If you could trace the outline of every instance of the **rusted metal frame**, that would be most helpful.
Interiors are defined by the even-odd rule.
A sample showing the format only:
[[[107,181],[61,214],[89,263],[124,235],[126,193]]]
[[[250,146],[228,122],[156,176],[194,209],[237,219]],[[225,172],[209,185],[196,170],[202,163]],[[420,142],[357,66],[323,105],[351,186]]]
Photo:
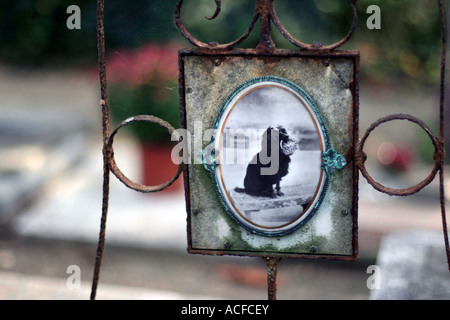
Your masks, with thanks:
[[[227,57],[237,57],[254,58],[259,57],[264,58],[297,57],[316,57],[333,59],[336,58],[348,58],[353,59],[354,65],[354,80],[349,88],[352,92],[353,96],[353,110],[352,119],[348,119],[353,125],[353,140],[351,143],[349,154],[346,155],[349,165],[355,162],[356,154],[356,147],[359,140],[358,132],[359,132],[359,64],[360,60],[359,51],[322,51],[318,52],[304,51],[294,51],[277,49],[272,52],[261,52],[256,49],[235,49],[231,51],[223,50],[218,50],[186,49],[179,51],[179,82],[181,122],[183,129],[187,129],[186,116],[186,111],[184,73],[184,57],[189,56],[203,56],[216,57],[220,59]],[[322,259],[344,261],[356,261],[358,254],[358,229],[357,225],[358,205],[358,196],[359,174],[358,168],[355,164],[353,172],[353,208],[351,213],[353,218],[353,254],[348,256],[327,255],[310,253],[306,254],[293,254],[285,253],[281,254],[268,252],[249,252],[218,250],[198,249],[192,247],[191,230],[191,217],[193,213],[190,207],[189,169],[186,165],[183,173],[184,175],[185,193],[187,216],[188,252],[194,254],[222,256],[231,255],[235,256],[258,257],[264,258],[309,259],[317,260]]]
[[[269,257],[270,258],[275,258],[297,260],[326,260],[348,262],[355,262],[357,259],[357,255],[353,254],[348,256],[325,254],[312,254],[306,253],[302,254],[294,253],[284,253],[262,252],[236,251],[213,250],[203,249],[192,249],[191,243],[188,246],[188,253],[191,254],[207,255],[216,256],[231,256],[242,257],[261,258],[265,259]]]
[[[351,213],[353,217],[353,252],[354,256],[352,261],[355,261],[359,253],[359,243],[358,238],[359,234],[358,219],[359,191],[359,169],[356,164],[356,159],[357,145],[359,142],[359,135],[360,131],[359,124],[359,118],[360,102],[359,98],[360,90],[359,84],[360,64],[360,52],[356,50],[353,54],[355,55],[354,60],[354,81],[350,85],[350,89],[353,95],[353,131],[354,136],[350,150],[352,156],[346,156],[350,164],[353,164],[353,177],[354,181],[353,196],[353,208]]]
[[[276,49],[270,52],[262,52],[257,49],[246,49],[236,48],[230,51],[226,50],[206,50],[194,48],[179,49],[180,58],[190,55],[201,56],[213,56],[224,57],[228,56],[232,57],[236,56],[249,57],[272,57],[276,58],[295,57],[305,57],[336,58],[355,58],[359,59],[359,51],[353,50],[312,51],[300,50],[296,51],[285,49]]]

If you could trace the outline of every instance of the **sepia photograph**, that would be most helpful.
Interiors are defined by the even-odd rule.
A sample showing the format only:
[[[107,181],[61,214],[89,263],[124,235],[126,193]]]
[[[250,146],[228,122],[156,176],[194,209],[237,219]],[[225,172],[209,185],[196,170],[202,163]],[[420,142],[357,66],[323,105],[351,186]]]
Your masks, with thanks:
[[[303,95],[303,91],[292,83],[290,87],[278,81],[263,81],[243,88],[228,104],[221,117],[216,140],[220,164],[216,170],[219,187],[229,211],[235,219],[250,230],[266,234],[285,232],[298,226],[309,216],[318,200],[323,187],[325,178],[321,166],[324,149],[324,139],[321,131],[316,110]]]

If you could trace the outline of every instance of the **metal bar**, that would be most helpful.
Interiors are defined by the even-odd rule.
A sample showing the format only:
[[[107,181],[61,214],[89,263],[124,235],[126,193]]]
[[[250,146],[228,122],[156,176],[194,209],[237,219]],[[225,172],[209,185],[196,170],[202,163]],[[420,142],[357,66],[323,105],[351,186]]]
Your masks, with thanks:
[[[104,248],[106,231],[106,225],[109,200],[109,191],[110,171],[108,147],[109,127],[109,112],[107,94],[106,67],[105,48],[104,19],[104,0],[98,0],[97,5],[97,31],[98,51],[99,73],[101,88],[102,125],[103,129],[103,188],[102,211],[99,238],[96,257],[90,299],[95,301],[99,278],[100,271]]]
[[[277,292],[277,268],[278,264],[281,260],[281,258],[271,257],[265,257],[264,260],[267,266],[268,282],[268,300],[277,300],[277,296],[276,298]]]
[[[273,8],[273,0],[257,0],[256,11],[260,16],[260,42],[257,47],[257,51],[269,52],[275,50],[275,45],[271,37],[271,20],[270,16],[271,8]]]
[[[448,234],[448,228],[446,216],[445,201],[444,178],[445,150],[444,146],[445,140],[445,83],[446,69],[447,35],[447,31],[445,9],[442,0],[438,0],[439,10],[440,8],[441,28],[441,73],[440,96],[440,134],[439,139],[442,149],[443,154],[440,160],[440,172],[439,176],[440,188],[440,201],[442,221],[447,260],[448,268],[450,272],[450,248]]]

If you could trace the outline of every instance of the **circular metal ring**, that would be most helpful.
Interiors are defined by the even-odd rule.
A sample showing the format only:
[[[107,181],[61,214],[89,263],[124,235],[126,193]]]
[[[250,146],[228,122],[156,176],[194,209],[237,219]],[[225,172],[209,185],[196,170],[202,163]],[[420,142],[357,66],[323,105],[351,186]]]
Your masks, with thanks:
[[[140,122],[155,123],[168,130],[171,135],[174,134],[178,141],[180,141],[180,136],[176,130],[167,122],[161,119],[154,116],[146,115],[140,115],[129,118],[124,121],[113,131],[108,140],[107,147],[109,158],[110,169],[118,179],[128,187],[133,190],[141,192],[146,193],[158,192],[163,190],[173,184],[178,178],[183,170],[181,162],[175,175],[172,179],[162,184],[155,186],[148,186],[137,183],[131,180],[122,173],[115,162],[113,146],[114,137],[121,128],[133,122]]]
[[[356,4],[357,0],[350,0],[353,16],[353,21],[350,29],[346,36],[338,42],[330,45],[324,45],[317,43],[310,44],[304,43],[298,40],[291,35],[283,26],[277,16],[274,7],[272,6],[270,15],[273,22],[275,26],[283,36],[285,38],[295,46],[307,50],[319,50],[328,51],[333,50],[341,46],[347,42],[352,36],[356,28],[357,24],[357,20],[358,18]]]
[[[429,184],[435,177],[440,168],[440,161],[437,160],[442,156],[442,146],[438,139],[432,133],[428,126],[420,120],[410,115],[404,114],[396,114],[381,118],[372,124],[367,131],[365,135],[357,147],[356,154],[356,164],[361,172],[368,182],[370,184],[378,191],[394,196],[408,196],[416,193]],[[435,162],[435,166],[429,175],[422,181],[413,187],[402,189],[395,189],[387,187],[375,181],[368,173],[365,164],[366,156],[363,151],[366,140],[372,131],[380,125],[393,120],[407,120],[420,126],[427,134],[430,138],[435,148],[434,158]]]

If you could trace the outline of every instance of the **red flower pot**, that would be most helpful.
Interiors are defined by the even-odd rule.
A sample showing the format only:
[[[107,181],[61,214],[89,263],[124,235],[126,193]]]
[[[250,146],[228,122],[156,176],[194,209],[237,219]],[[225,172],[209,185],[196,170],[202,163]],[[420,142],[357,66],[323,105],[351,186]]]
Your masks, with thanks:
[[[148,143],[141,145],[142,153],[142,182],[144,185],[153,186],[162,184],[172,179],[178,170],[178,165],[173,162],[171,158],[171,152],[174,145],[168,144],[154,144]],[[173,184],[162,191],[164,193],[171,193],[178,192],[183,189],[183,178],[181,174],[178,179]]]

